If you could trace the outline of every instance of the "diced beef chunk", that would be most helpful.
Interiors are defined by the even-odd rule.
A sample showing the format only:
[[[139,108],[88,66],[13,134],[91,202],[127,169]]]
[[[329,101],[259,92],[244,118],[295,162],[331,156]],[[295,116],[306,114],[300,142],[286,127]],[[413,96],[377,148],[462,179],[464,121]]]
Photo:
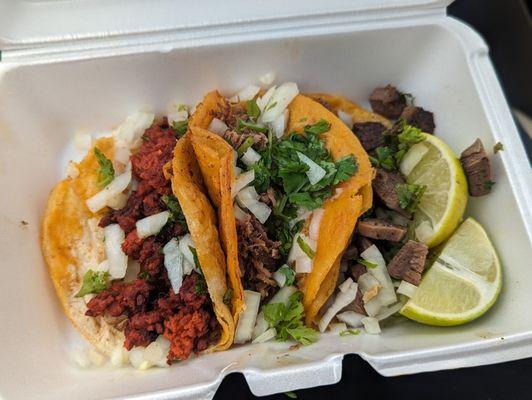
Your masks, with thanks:
[[[383,170],[385,169],[377,168],[376,175],[372,183],[373,190],[378,198],[389,208],[396,211],[402,215],[410,218],[410,213],[402,208],[400,206],[397,193],[395,189],[397,185],[405,183],[405,180],[399,172],[390,172]]]
[[[369,99],[373,111],[390,119],[395,119],[399,117],[406,105],[406,97],[394,87],[388,84],[387,86],[375,89],[372,93]]]
[[[365,122],[361,123],[355,123],[352,128],[354,133],[360,141],[363,147],[366,151],[370,151],[375,149],[383,143],[383,135],[386,129],[384,125],[378,122]]]
[[[347,248],[344,253],[342,257],[342,259],[347,260],[356,260],[358,257],[359,252],[355,242],[353,241]]]
[[[367,272],[367,268],[363,264],[357,263],[353,263],[353,264],[349,266],[349,271],[354,281],[358,281],[358,278],[362,275]]]
[[[368,218],[370,219],[361,220],[358,225],[358,230],[361,235],[372,239],[389,241],[394,242],[399,242],[404,238],[407,232],[407,228],[382,220],[374,218]]]
[[[435,125],[433,112],[427,111],[420,107],[406,106],[400,116],[401,120],[402,119],[408,124],[416,127],[427,133],[434,133]]]
[[[363,315],[367,315],[367,313],[364,307],[363,295],[360,289],[358,289],[356,295],[355,300],[353,303],[354,311],[358,313]]]
[[[491,163],[480,139],[476,139],[474,143],[462,152],[460,159],[460,161],[464,169],[468,182],[469,192],[471,196],[482,196],[490,193],[493,182]]]
[[[373,244],[370,240],[364,237],[359,235],[356,239],[356,243],[359,253],[360,253],[364,252],[367,248],[371,247]]]
[[[425,267],[425,263],[428,252],[428,248],[425,244],[410,240],[397,252],[388,265],[389,274],[396,279],[401,279],[417,286],[421,280],[421,275]]]

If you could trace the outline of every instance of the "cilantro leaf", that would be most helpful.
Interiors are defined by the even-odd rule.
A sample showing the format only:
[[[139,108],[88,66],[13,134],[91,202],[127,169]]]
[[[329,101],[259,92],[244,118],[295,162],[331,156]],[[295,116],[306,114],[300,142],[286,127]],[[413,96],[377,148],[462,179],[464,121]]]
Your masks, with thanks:
[[[413,212],[415,211],[423,194],[427,187],[423,185],[411,184],[398,184],[394,187],[398,197],[400,207],[408,211]]]
[[[388,171],[392,171],[396,169],[396,165],[393,151],[390,147],[384,146],[385,147],[379,146],[381,147],[377,147],[375,151],[376,157],[370,157],[370,160],[374,166],[382,168]]]
[[[180,138],[187,132],[188,128],[188,120],[185,120],[181,121],[173,121],[171,125],[172,129],[176,132],[176,137]]]
[[[402,121],[401,132],[397,136],[399,143],[407,144],[410,145],[418,143],[425,140],[425,136],[423,135],[422,130],[416,127],[409,125]]]
[[[373,269],[377,267],[377,264],[371,262],[364,259],[358,259],[357,262],[358,263],[363,265],[370,269]]]
[[[170,211],[170,215],[169,222],[174,223],[178,223],[184,228],[188,231],[188,226],[184,214],[180,205],[176,197],[172,195],[163,195],[162,200],[166,205]]]
[[[227,305],[230,305],[233,295],[233,290],[230,288],[228,288],[224,294],[223,299],[223,303]]]
[[[288,397],[292,399],[296,399],[298,398],[296,393],[290,391],[288,392],[283,393]]]
[[[285,286],[290,286],[294,283],[295,279],[295,271],[287,265],[285,264],[277,271],[279,272],[285,276]]]
[[[208,294],[208,290],[206,281],[204,276],[198,274],[196,280],[194,284],[194,290],[197,295],[204,295]]]
[[[261,125],[251,122],[245,121],[241,119],[239,119],[237,123],[236,130],[239,133],[244,129],[246,128],[252,131],[263,133],[267,133],[269,129],[265,126]]]
[[[347,156],[340,159],[336,162],[336,168],[337,168],[332,184],[336,185],[341,182],[343,182],[347,180],[356,173],[358,169],[358,165],[354,156],[352,155]]]
[[[276,339],[282,341],[293,339],[305,345],[311,344],[316,341],[318,337],[317,332],[313,329],[305,326],[303,322],[304,310],[302,300],[303,296],[301,292],[297,292],[289,297],[287,305],[280,303],[266,304],[262,309],[266,320],[270,326],[275,328],[277,332]]]
[[[343,336],[355,335],[353,336],[359,335],[361,331],[358,329],[352,330],[354,329],[346,329],[339,332],[339,336],[345,337]]]
[[[114,168],[111,160],[106,157],[102,151],[95,147],[94,149],[94,153],[97,159],[99,166],[97,171],[98,175],[98,186],[102,187],[106,186],[114,180],[115,174]]]
[[[242,144],[238,147],[237,152],[238,156],[240,156],[246,152],[254,143],[254,139],[251,137],[247,137]]]
[[[260,109],[254,99],[253,99],[246,101],[246,112],[249,118],[250,118],[255,121],[256,121],[259,116],[260,116]]]
[[[314,124],[310,125],[306,125],[304,128],[304,132],[308,135],[309,134],[319,135],[326,132],[330,130],[331,124],[327,121],[323,119],[320,120]]]
[[[497,142],[493,147],[493,150],[494,154],[498,153],[499,151],[503,151],[504,149],[504,147],[502,143],[501,142]]]
[[[193,256],[195,266],[200,272],[202,271],[201,264],[200,264],[196,249],[193,247],[189,245],[189,249],[191,252]]]
[[[296,240],[298,245],[305,254],[311,259],[313,259],[315,255],[315,251],[305,242],[301,236],[298,236]]]
[[[108,284],[109,273],[106,271],[94,271],[89,269],[83,277],[81,289],[76,293],[75,297],[82,297],[88,294],[96,294],[101,292],[107,288]]]
[[[494,181],[488,180],[484,182],[484,188],[488,190],[492,190],[491,189],[495,183]]]

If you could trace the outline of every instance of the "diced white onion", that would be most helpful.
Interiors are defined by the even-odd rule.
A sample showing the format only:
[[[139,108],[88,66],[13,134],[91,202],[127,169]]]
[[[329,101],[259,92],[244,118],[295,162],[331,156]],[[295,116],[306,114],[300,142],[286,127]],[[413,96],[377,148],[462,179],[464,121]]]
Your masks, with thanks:
[[[170,349],[170,341],[163,336],[164,335],[159,335],[155,341],[158,344],[162,351],[162,356],[156,364],[159,367],[167,368],[169,365],[167,361],[167,356]]]
[[[343,192],[343,188],[336,188],[334,194],[331,198],[331,200],[337,199]]]
[[[256,164],[261,158],[260,154],[257,152],[251,147],[249,147],[244,153],[241,158],[242,162],[247,166],[250,166]]]
[[[237,199],[241,201],[248,200],[256,200],[260,199],[258,194],[253,186],[249,186],[237,192]]]
[[[397,293],[407,296],[407,297],[412,298],[417,290],[417,286],[414,285],[409,282],[402,280],[397,290]]]
[[[275,137],[280,138],[284,135],[289,118],[289,110],[285,108],[284,112],[279,115],[275,120],[270,123],[270,127]]]
[[[281,115],[291,102],[299,93],[299,91],[296,83],[292,82],[286,82],[279,86],[274,92],[260,117],[261,121],[265,123],[272,122],[280,115]]]
[[[415,229],[415,234],[417,239],[421,242],[425,243],[433,236],[434,232],[434,231],[430,222],[428,221],[422,221]]]
[[[345,311],[336,315],[337,319],[344,322],[351,327],[358,327],[362,325],[361,321],[365,316],[361,314],[357,313],[353,311]]]
[[[213,118],[208,128],[208,130],[219,135],[221,135],[227,131],[228,127],[224,122],[217,118]]]
[[[306,220],[311,214],[313,212],[301,206],[297,208],[296,213],[296,217],[292,219],[289,223],[290,228],[291,227],[295,226],[295,224],[302,220]]]
[[[106,357],[93,348],[89,348],[88,355],[90,360],[93,365],[98,366],[102,366],[106,361]]]
[[[165,355],[162,348],[161,347],[158,342],[154,341],[149,344],[149,345],[145,347],[143,354],[143,358],[150,363],[154,364],[154,365],[158,363]]]
[[[164,211],[141,219],[136,222],[137,234],[139,238],[146,238],[146,237],[158,234],[167,222],[170,215],[170,211]]]
[[[236,219],[241,222],[243,222],[246,218],[249,215],[246,213],[235,203],[233,207],[234,214]]]
[[[173,122],[180,122],[185,121],[187,120],[189,115],[188,113],[188,109],[185,105],[181,104],[173,104],[169,107],[167,115],[168,122],[171,126]]]
[[[133,347],[129,352],[129,360],[132,366],[140,370],[144,370],[149,368],[153,366],[153,363],[150,362],[144,359],[144,348],[140,347]]]
[[[376,318],[370,317],[366,317],[362,319],[362,325],[363,323],[365,329],[368,334],[380,334],[381,332],[380,326],[378,321]]]
[[[319,208],[319,209],[314,210],[312,214],[312,218],[309,227],[309,235],[310,239],[317,241],[318,240],[320,224],[323,217],[324,213],[325,212],[323,208]]]
[[[235,334],[234,343],[240,344],[245,343],[251,340],[260,304],[261,297],[260,293],[248,290],[244,290],[244,295],[245,307],[244,311],[240,316]]]
[[[384,320],[400,311],[400,310],[404,305],[403,303],[399,302],[397,303],[389,306],[383,307],[375,317],[378,321]]]
[[[271,340],[274,339],[277,333],[275,327],[274,329],[273,327],[268,329],[263,333],[254,339],[253,338],[252,343],[263,343]]]
[[[413,145],[404,156],[401,161],[399,168],[403,175],[408,176],[414,168],[421,160],[429,150],[427,145],[421,142]]]
[[[270,300],[267,304],[273,304],[282,303],[287,305],[290,297],[292,295],[298,291],[297,287],[293,286],[285,286],[278,291]],[[258,314],[255,326],[253,332],[253,339],[257,338],[257,337],[263,333],[268,329],[269,325],[265,319],[262,311]]]
[[[241,174],[243,170],[239,167],[237,167],[236,165],[234,166],[233,167],[235,177],[237,177]]]
[[[249,85],[240,91],[235,95],[238,99],[240,101],[247,101],[253,99],[259,92],[261,88],[259,86],[253,85]]]
[[[73,138],[75,148],[79,151],[82,152],[86,152],[91,148],[92,144],[92,138],[90,134],[86,133],[78,133],[74,135],[74,140]]]
[[[284,274],[278,270],[272,276],[274,280],[275,280],[279,287],[283,288],[286,282],[286,278],[285,274]]]
[[[126,165],[127,165],[130,160],[131,152],[128,147],[115,145],[115,149],[114,156],[114,161],[121,164]]]
[[[357,282],[358,282],[360,290],[363,295],[363,299],[364,303],[366,303],[378,295],[381,286],[378,280],[370,273],[366,272],[359,277]]]
[[[256,100],[256,102],[261,112],[262,113],[266,107],[266,106],[273,95],[276,89],[276,86],[272,86],[272,87],[268,89],[264,95]]]
[[[185,259],[186,263],[184,266],[184,272],[183,270],[184,275],[188,275],[191,271],[191,270],[187,272],[187,263],[190,269],[191,266],[195,271],[196,267],[194,257],[194,256],[190,248],[196,248],[191,236],[189,233],[179,238],[179,248]]]
[[[258,337],[263,333],[269,328],[269,324],[264,317],[262,310],[257,316],[256,322],[253,331],[252,335],[252,339],[256,339]]]
[[[233,197],[252,182],[255,178],[255,173],[254,169],[249,170],[249,171],[242,173],[236,177],[235,181],[232,188],[232,195]],[[257,197],[258,199],[258,195],[257,193]]]
[[[113,209],[116,210],[123,208],[126,204],[129,196],[124,193],[119,193],[108,201],[107,206],[108,206]]]
[[[164,261],[164,265],[167,271],[168,275],[172,288],[175,294],[177,294],[182,284],[183,278],[183,267],[184,257],[182,253],[179,248],[179,243],[177,239],[173,238],[163,247]]]
[[[307,256],[303,256],[305,257],[297,258],[295,261],[295,269],[296,273],[310,273],[312,270],[313,265],[313,261]]]
[[[80,172],[76,163],[72,161],[69,161],[66,168],[66,174],[68,178],[74,179],[78,177]]]
[[[259,201],[247,200],[244,204],[249,211],[263,224],[267,221],[271,213],[271,209],[265,204]]]
[[[117,130],[113,133],[115,138],[115,143],[117,147],[125,147],[129,149],[137,149],[142,143],[142,136],[146,130],[153,124],[154,118],[154,113],[138,112],[127,117],[125,121],[119,126]]]
[[[88,199],[87,198],[86,204],[91,212],[95,213],[107,206],[115,197],[123,192],[128,186],[131,181],[132,175],[130,165],[126,168],[125,172],[119,175],[112,180],[105,188]]]
[[[396,302],[397,298],[391,278],[387,270],[385,260],[375,244],[373,245],[360,254],[362,258],[376,265],[374,268],[369,268],[368,272],[374,276],[379,282],[382,287],[379,293],[379,298],[383,306],[387,306]]]
[[[380,296],[377,296],[372,299],[365,304],[364,303],[364,308],[366,312],[369,316],[374,316],[378,314],[382,307],[382,303],[379,297]]]
[[[337,294],[333,303],[327,310],[320,320],[319,324],[318,324],[320,332],[324,332],[327,327],[334,316],[342,309],[348,305],[355,300],[356,295],[358,288],[357,282],[353,282],[351,278],[348,278],[342,285],[342,289]]]
[[[125,234],[119,224],[111,224],[104,228],[104,233],[105,241],[104,245],[107,259],[109,264],[109,274],[114,279],[120,279],[125,277],[128,263],[128,258],[123,251],[121,246],[125,238]]]
[[[311,184],[314,185],[320,181],[326,174],[325,169],[320,166],[307,156],[300,152],[296,152],[301,162],[307,165],[310,168],[305,172]]]
[[[260,76],[259,79],[260,82],[265,85],[270,85],[274,82],[275,78],[275,74],[273,72],[269,72]]]
[[[338,334],[343,331],[347,330],[347,326],[346,323],[342,322],[338,323],[331,323],[329,326],[329,331],[334,334]]]
[[[109,270],[109,261],[106,259],[99,263],[95,269],[93,270],[96,272],[108,272]]]
[[[351,129],[352,125],[353,125],[352,116],[349,114],[341,110],[338,110],[338,118],[346,125]]]
[[[123,346],[119,345],[113,349],[113,350],[111,354],[110,361],[113,366],[118,367],[122,366],[128,362],[128,352]]]
[[[309,258],[307,254],[303,251],[297,242],[299,236],[302,240],[309,245],[310,248],[314,251],[316,251],[316,241],[315,241],[308,237],[304,234],[300,232],[294,237],[292,245],[287,260],[288,264],[294,262],[298,259],[303,258]]]

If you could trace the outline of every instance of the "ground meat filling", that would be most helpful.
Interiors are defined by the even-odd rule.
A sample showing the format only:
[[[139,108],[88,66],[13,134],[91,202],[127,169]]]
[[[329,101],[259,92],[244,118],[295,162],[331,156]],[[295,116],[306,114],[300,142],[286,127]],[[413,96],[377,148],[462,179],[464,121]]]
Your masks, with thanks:
[[[143,144],[131,158],[133,174],[138,183],[137,189],[131,193],[125,206],[121,209],[111,211],[100,220],[100,226],[104,227],[117,222],[127,235],[121,249],[132,259],[140,263],[140,272],[138,278],[131,282],[115,283],[89,301],[86,315],[94,317],[127,317],[124,327],[125,340],[124,347],[128,350],[136,346],[146,346],[155,340],[158,335],[163,335],[171,342],[168,362],[187,359],[191,354],[204,350],[219,337],[219,325],[214,314],[211,301],[203,287],[203,277],[195,273],[185,277],[178,294],[172,291],[164,265],[163,247],[172,238],[186,233],[186,228],[177,222],[168,223],[158,235],[142,239],[137,236],[136,222],[140,219],[168,209],[163,196],[172,195],[170,182],[164,178],[163,166],[171,160],[176,141],[175,133],[168,125],[165,119],[148,128],[143,136]]]
[[[279,250],[280,242],[270,240],[264,227],[253,215],[249,215],[241,221],[237,221],[239,260],[244,287],[246,289],[256,291],[260,293],[262,298],[268,297],[276,284],[272,277],[277,267],[277,263],[281,256]]]

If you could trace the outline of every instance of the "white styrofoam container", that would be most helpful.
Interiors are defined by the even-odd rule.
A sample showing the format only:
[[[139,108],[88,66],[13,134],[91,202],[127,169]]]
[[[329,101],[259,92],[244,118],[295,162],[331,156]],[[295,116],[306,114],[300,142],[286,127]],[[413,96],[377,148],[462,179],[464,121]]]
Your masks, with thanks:
[[[275,0],[248,5],[243,0],[221,7],[225,2],[207,1],[209,12],[204,15],[195,8],[184,19],[173,17],[184,5],[161,0],[158,7],[145,8],[146,2],[134,0],[117,15],[124,1],[106,2],[92,0],[99,7],[98,17],[117,19],[117,30],[106,30],[107,20],[87,28],[79,23],[88,1],[42,2],[4,0],[0,5],[0,44],[2,55],[0,66],[0,319],[0,398],[84,399],[105,398],[135,399],[212,398],[225,374],[242,371],[253,393],[262,395],[337,382],[341,376],[341,360],[345,353],[358,353],[380,373],[387,376],[500,362],[532,356],[532,313],[528,310],[532,297],[532,176],[523,147],[489,59],[486,45],[472,29],[445,15],[446,1],[430,0],[378,2],[335,0],[310,6],[301,0],[286,2]],[[380,336],[365,335],[346,337],[325,334],[316,345],[293,349],[278,343],[241,346],[222,353],[203,356],[168,368],[141,372],[128,368],[78,370],[68,355],[78,336],[65,318],[55,296],[39,247],[39,226],[48,192],[63,174],[66,146],[77,131],[107,131],[135,110],[144,109],[162,113],[170,102],[193,102],[213,87],[230,92],[257,80],[259,75],[274,70],[279,81],[296,80],[303,91],[323,91],[343,94],[365,105],[367,96],[374,87],[388,83],[415,94],[417,103],[436,113],[437,133],[458,153],[479,136],[488,148],[500,140],[505,150],[492,157],[497,182],[491,195],[470,200],[467,212],[484,224],[501,256],[504,267],[504,285],[500,299],[489,313],[473,323],[453,328],[428,327],[404,320],[386,327]],[[140,15],[147,19],[137,27]],[[66,16],[77,15],[73,22]]]

